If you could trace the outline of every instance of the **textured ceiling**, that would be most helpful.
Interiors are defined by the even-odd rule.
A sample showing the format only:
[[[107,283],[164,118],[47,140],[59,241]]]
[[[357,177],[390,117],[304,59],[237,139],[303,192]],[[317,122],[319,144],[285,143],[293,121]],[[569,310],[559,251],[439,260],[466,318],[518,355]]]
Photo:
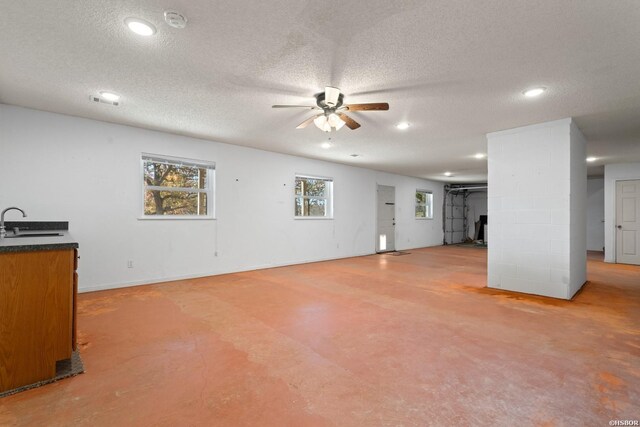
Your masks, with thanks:
[[[597,175],[604,163],[640,161],[640,2],[635,0],[508,0],[498,1],[412,0],[322,1],[173,0],[169,5],[189,18],[186,29],[173,29],[162,21],[166,3],[148,0],[126,1],[82,0],[2,0],[0,51],[0,102],[148,128],[274,151],[346,163],[408,175],[452,181],[480,181],[486,178],[486,160],[476,160],[472,154],[486,151],[485,133],[572,116],[589,141],[588,154],[601,158],[589,171]],[[326,150],[319,146],[328,136],[312,126],[300,131],[294,127],[311,114],[304,110],[271,110],[271,104],[308,104],[325,85],[339,86],[346,95],[346,103],[390,102],[390,112],[351,112],[363,126],[354,132],[346,128],[331,133],[333,148]],[[157,34],[146,39],[130,32],[122,21],[129,16],[144,18],[157,26]],[[109,89],[122,95],[120,108],[91,102],[88,95]],[[538,99],[524,99],[521,91],[532,86],[547,86],[548,92]],[[410,130],[400,131],[393,126],[402,120],[412,123]],[[447,180],[442,174],[449,169],[455,176]]]

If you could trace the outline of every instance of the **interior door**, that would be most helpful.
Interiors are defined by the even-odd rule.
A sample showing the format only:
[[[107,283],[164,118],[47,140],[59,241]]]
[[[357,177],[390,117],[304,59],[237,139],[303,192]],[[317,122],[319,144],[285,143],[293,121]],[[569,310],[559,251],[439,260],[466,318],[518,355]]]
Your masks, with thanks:
[[[392,186],[378,185],[377,190],[377,228],[376,251],[380,252],[395,251],[395,187]]]
[[[640,180],[631,180],[629,181],[618,181],[616,184],[616,262],[619,263],[640,265]]]

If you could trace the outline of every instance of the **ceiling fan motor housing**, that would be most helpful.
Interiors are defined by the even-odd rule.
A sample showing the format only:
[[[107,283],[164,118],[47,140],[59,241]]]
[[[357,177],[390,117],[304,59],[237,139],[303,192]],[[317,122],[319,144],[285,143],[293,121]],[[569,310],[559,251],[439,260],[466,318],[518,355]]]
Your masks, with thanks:
[[[321,93],[315,95],[317,102],[318,107],[322,108],[323,109],[336,109],[343,105],[343,102],[344,94],[340,93],[338,97],[338,100],[335,106],[331,106],[326,103],[325,100],[325,92],[321,92]]]

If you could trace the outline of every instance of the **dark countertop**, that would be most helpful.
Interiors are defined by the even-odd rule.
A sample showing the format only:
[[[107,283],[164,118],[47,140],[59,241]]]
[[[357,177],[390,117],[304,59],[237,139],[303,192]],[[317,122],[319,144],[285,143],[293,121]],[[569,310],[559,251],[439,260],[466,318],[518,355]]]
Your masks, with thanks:
[[[68,222],[64,221],[5,221],[5,227],[8,233],[16,227],[17,227],[21,230],[36,230],[57,231],[61,230],[68,231]]]
[[[12,228],[16,227],[20,228],[21,232],[25,234],[51,231],[60,233],[60,236],[39,236],[11,238],[13,237],[6,237],[0,241],[0,253],[7,253],[54,250],[79,248],[78,243],[68,234],[68,223],[64,222],[28,222],[24,221],[16,222],[7,222],[5,224],[9,236],[13,234]]]

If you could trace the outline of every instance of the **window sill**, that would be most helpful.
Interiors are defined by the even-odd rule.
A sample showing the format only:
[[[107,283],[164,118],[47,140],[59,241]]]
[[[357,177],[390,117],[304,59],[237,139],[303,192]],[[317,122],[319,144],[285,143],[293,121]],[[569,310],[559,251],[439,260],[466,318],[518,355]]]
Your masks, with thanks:
[[[206,220],[214,220],[217,218],[210,216],[141,216],[136,219],[145,221],[148,220],[152,221],[173,220],[199,220],[197,221]]]
[[[415,217],[416,220],[433,220],[433,217]]]
[[[296,216],[295,218],[294,216],[294,220],[332,220],[335,218],[331,217],[315,217],[311,216],[307,217],[300,217]]]

